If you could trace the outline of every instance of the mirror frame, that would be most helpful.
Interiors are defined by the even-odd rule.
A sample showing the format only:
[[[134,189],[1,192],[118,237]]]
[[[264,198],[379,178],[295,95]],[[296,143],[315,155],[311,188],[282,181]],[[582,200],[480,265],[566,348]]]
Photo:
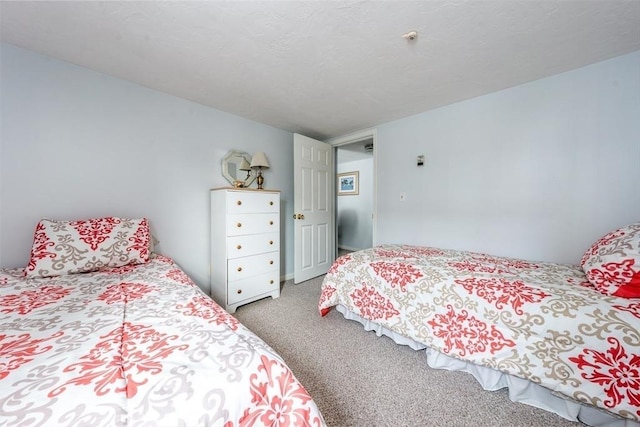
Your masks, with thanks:
[[[244,173],[244,171],[239,171],[239,167],[243,159],[247,161],[250,165],[252,158],[247,152],[236,150],[231,150],[226,154],[222,160],[222,175],[231,185],[237,188],[245,188],[250,186],[255,179],[251,170],[249,178],[242,176],[235,176],[231,173],[229,165],[234,164],[235,166],[235,171]]]

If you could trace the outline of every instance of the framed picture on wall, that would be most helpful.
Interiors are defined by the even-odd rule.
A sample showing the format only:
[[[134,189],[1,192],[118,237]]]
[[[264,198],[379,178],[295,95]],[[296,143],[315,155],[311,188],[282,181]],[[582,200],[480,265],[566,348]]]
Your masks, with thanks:
[[[338,174],[338,184],[337,193],[339,196],[346,195],[359,195],[359,174],[358,170],[353,172],[347,172]]]

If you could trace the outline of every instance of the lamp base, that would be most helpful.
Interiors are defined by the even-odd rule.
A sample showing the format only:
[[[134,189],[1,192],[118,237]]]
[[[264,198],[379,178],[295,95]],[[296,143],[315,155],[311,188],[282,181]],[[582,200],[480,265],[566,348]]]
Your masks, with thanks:
[[[260,170],[258,173],[257,179],[256,179],[258,187],[257,188],[258,190],[262,190],[263,188],[264,179]]]

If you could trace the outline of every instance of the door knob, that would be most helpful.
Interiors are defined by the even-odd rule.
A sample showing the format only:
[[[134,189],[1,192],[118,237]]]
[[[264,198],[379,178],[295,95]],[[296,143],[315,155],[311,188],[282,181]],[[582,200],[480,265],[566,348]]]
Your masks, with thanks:
[[[295,214],[294,213],[293,218],[296,219],[304,220],[305,218],[303,214]]]

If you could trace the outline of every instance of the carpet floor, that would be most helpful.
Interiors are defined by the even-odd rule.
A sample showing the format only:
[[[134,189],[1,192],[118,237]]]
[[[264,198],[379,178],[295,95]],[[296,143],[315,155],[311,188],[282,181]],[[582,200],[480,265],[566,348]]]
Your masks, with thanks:
[[[391,339],[365,331],[360,323],[346,319],[334,309],[323,318],[319,314],[317,308],[323,276],[295,285],[290,280],[284,283],[280,298],[275,299],[267,298],[238,308],[235,317],[278,352],[314,399],[329,426],[344,427],[455,426],[539,426],[576,427],[582,424],[568,421],[554,414],[527,405],[510,402],[506,389],[493,392],[483,390],[473,377],[465,373],[433,369],[427,366],[425,353],[395,344]]]

